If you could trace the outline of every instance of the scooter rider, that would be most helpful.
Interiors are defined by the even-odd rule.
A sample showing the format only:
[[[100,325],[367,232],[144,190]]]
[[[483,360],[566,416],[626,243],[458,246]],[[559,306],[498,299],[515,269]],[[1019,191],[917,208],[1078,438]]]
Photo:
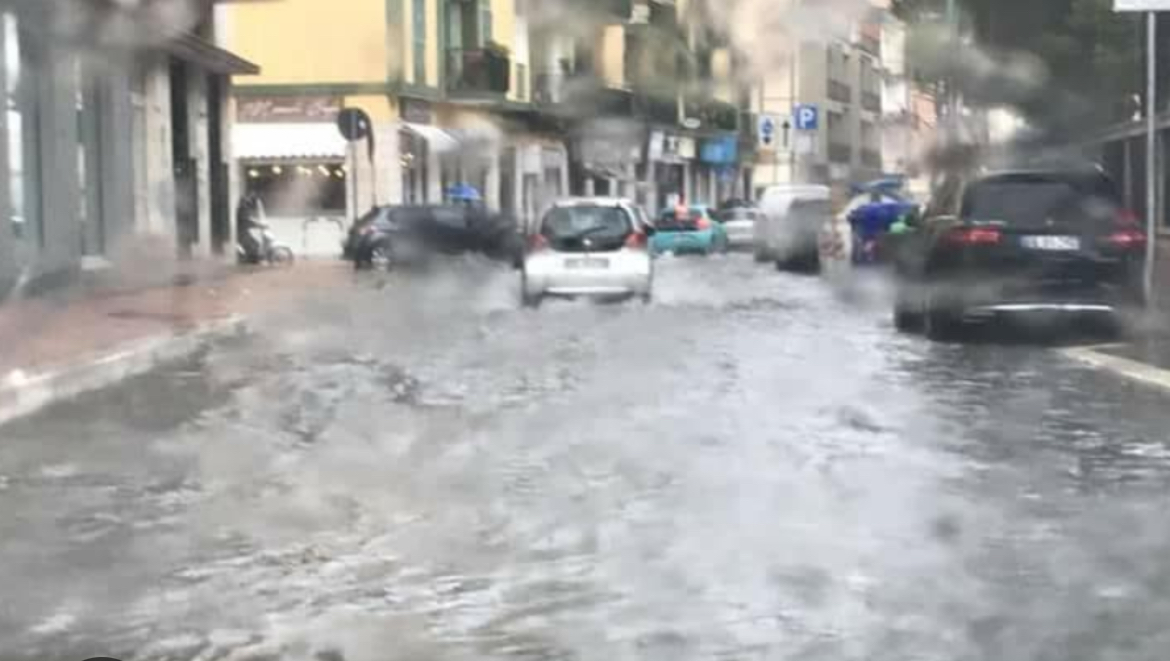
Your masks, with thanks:
[[[254,263],[262,261],[267,249],[264,231],[267,226],[263,219],[264,213],[263,203],[258,195],[254,192],[247,192],[241,199],[237,208],[237,232],[238,242],[243,251],[246,260]]]

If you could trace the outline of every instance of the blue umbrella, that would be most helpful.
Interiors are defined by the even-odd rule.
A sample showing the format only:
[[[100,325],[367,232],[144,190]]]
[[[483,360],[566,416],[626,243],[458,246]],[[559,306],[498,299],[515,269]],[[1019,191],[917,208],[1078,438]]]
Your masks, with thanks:
[[[477,188],[469,184],[463,183],[459,183],[448,186],[447,193],[447,197],[454,201],[479,201],[483,198]]]

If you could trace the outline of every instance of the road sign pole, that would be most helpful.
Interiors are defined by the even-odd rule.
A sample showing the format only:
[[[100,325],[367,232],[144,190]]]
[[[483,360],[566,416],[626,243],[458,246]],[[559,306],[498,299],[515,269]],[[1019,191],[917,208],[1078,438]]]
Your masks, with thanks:
[[[1146,222],[1147,241],[1143,278],[1145,299],[1147,306],[1154,306],[1155,283],[1154,278],[1156,253],[1157,205],[1156,186],[1157,176],[1155,170],[1157,166],[1156,150],[1157,146],[1156,133],[1157,104],[1156,99],[1156,80],[1157,12],[1150,11],[1146,13],[1147,21],[1147,76],[1145,112],[1146,120]]]

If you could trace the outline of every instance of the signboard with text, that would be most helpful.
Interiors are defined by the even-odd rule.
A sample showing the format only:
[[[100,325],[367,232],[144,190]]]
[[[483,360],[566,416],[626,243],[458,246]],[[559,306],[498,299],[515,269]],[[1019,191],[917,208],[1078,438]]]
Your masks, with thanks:
[[[337,97],[327,96],[243,96],[237,102],[237,119],[241,122],[334,122],[342,105],[341,99]]]
[[[1133,12],[1170,11],[1170,0],[1114,0],[1114,11],[1123,12]]]

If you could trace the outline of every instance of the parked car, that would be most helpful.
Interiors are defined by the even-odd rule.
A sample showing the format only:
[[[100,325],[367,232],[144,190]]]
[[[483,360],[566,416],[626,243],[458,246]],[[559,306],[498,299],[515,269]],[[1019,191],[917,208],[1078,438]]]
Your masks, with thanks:
[[[463,205],[416,205],[412,206],[386,206],[373,209],[356,222],[349,232],[343,251],[346,258],[353,260],[357,268],[389,269],[396,266],[421,264],[434,254],[480,253],[496,260],[509,262],[519,269],[523,255],[524,245],[522,235],[515,223],[504,215],[491,213],[481,208]]]
[[[704,206],[688,206],[681,215],[675,208],[669,208],[662,211],[655,223],[656,231],[650,240],[651,251],[655,254],[670,252],[677,254],[689,253],[709,254],[728,251],[730,243],[727,232],[723,224],[717,220],[710,209]]]
[[[1113,182],[1099,169],[1071,168],[1009,171],[946,182],[919,221],[909,231],[888,237],[899,277],[894,313],[896,325],[903,330],[924,330],[929,337],[942,340],[956,337],[967,323],[1021,315],[1090,316],[1116,322],[1125,309],[1142,303],[1141,276],[1146,240],[1143,223],[1123,207]]]
[[[757,209],[748,207],[739,206],[721,210],[715,213],[715,217],[723,226],[727,234],[729,245],[732,249],[750,248],[754,245],[755,225],[762,215]]]
[[[831,194],[829,187],[818,185],[795,184],[771,186],[766,189],[761,197],[759,207],[763,217],[754,226],[753,251],[758,262],[773,261],[779,269],[799,268],[816,269],[820,262],[818,240],[832,223]]]
[[[539,221],[530,237],[528,251],[523,263],[521,282],[522,302],[527,306],[536,306],[547,296],[637,297],[648,303],[652,297],[653,265],[647,242],[655,229],[644,224],[644,214],[631,202],[623,199],[594,197],[565,199],[553,203]]]

